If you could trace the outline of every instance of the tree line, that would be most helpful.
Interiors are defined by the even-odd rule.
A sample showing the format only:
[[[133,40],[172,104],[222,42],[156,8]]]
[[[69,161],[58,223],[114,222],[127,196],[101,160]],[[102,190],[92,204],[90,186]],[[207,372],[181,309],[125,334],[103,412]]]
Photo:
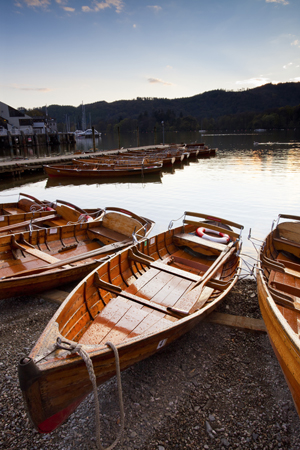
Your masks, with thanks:
[[[85,117],[86,128],[93,126],[100,132],[107,133],[119,130],[123,133],[136,131],[147,132],[160,131],[164,125],[165,131],[187,131],[203,129],[209,131],[218,130],[222,131],[251,130],[258,128],[270,129],[293,128],[299,128],[300,83],[282,83],[275,85],[270,83],[253,89],[241,90],[237,92],[220,89],[199,94],[192,97],[174,99],[138,97],[132,100],[120,100],[110,103],[102,101],[76,107],[70,106],[52,105],[27,111],[27,114],[36,115],[47,112],[50,117],[56,119],[59,131],[74,131],[82,128],[82,118]]]
[[[154,111],[150,114],[147,111],[141,112],[137,118],[119,117],[117,121],[104,120],[90,123],[100,132],[105,133],[119,132],[124,133],[136,132],[138,130],[142,133],[160,131],[164,127],[165,131],[197,131],[201,129],[208,131],[232,132],[241,130],[245,131],[249,131],[257,129],[300,129],[300,105],[293,107],[287,106],[258,113],[244,112],[246,113],[224,115],[218,118],[208,117],[199,118],[189,115],[184,117],[182,113],[177,116],[175,112],[170,109],[165,111],[161,109]],[[70,132],[74,131],[80,127],[80,117],[70,116],[68,123]],[[66,132],[67,122],[58,122],[58,131]],[[35,116],[43,114],[41,110],[35,109],[27,112]]]

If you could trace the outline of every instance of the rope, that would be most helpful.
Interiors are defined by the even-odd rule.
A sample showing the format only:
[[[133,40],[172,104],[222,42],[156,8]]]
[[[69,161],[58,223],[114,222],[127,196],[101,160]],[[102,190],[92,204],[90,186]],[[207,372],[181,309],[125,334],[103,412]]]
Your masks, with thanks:
[[[183,217],[185,216],[185,213],[182,215],[177,219],[175,219],[171,220],[168,226],[168,227],[169,232],[172,228],[174,224],[174,222],[178,221]]]
[[[97,447],[101,450],[112,450],[117,444],[120,440],[122,436],[124,430],[125,418],[123,401],[122,394],[121,376],[120,365],[119,357],[118,352],[114,344],[110,342],[106,342],[106,345],[110,347],[113,350],[115,358],[117,380],[119,401],[121,421],[121,427],[117,436],[115,440],[109,447],[105,448],[101,445],[100,430],[100,411],[96,379],[92,361],[88,354],[85,350],[81,344],[71,345],[66,342],[62,343],[70,346],[67,348],[61,345],[61,341],[58,337],[57,346],[58,348],[62,348],[70,351],[70,353],[78,353],[82,358],[86,365],[93,388],[95,407],[96,436]]]

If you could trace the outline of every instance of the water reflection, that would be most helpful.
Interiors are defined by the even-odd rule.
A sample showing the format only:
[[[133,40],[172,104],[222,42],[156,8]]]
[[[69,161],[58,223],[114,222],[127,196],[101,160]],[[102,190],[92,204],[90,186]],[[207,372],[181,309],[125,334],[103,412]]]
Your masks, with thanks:
[[[51,201],[61,198],[85,208],[91,208],[97,205],[123,207],[153,219],[156,223],[154,234],[159,233],[167,228],[170,220],[180,217],[184,211],[191,210],[219,216],[244,225],[243,241],[243,252],[256,257],[256,252],[247,238],[250,227],[255,238],[264,239],[270,228],[273,220],[280,213],[300,215],[299,203],[300,193],[300,157],[299,134],[290,132],[241,135],[203,135],[196,132],[190,134],[184,133],[170,134],[166,133],[166,142],[189,142],[194,141],[203,142],[211,148],[219,148],[215,158],[188,160],[167,168],[163,168],[161,177],[149,175],[142,180],[138,177],[94,180],[88,179],[75,179],[66,181],[59,179],[47,179],[44,175],[22,178],[0,184],[1,202],[13,201],[11,196],[22,191],[42,199],[46,197]],[[108,150],[118,147],[117,137],[103,135],[96,145]],[[153,144],[153,136],[140,135],[141,145]],[[281,142],[283,145],[254,145],[254,141],[261,142]],[[73,152],[70,147],[61,147],[50,152]],[[85,139],[81,144],[87,149],[92,147],[92,140]],[[135,146],[135,138],[128,138],[126,147]],[[286,145],[292,140],[295,145]]]
[[[48,188],[62,186],[73,186],[90,185],[98,186],[104,184],[133,184],[131,183],[140,184],[145,184],[162,183],[162,177],[161,173],[155,173],[151,174],[148,174],[144,176],[136,176],[114,177],[100,177],[96,179],[95,178],[83,177],[77,178],[73,177],[61,178],[48,178],[46,183],[45,188]]]

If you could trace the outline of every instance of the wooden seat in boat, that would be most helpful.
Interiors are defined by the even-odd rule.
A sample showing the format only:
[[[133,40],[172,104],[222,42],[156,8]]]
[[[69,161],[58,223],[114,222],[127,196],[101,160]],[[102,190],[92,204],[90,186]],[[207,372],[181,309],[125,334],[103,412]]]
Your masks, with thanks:
[[[114,212],[108,212],[103,216],[102,224],[98,227],[88,230],[88,234],[97,240],[97,236],[101,241],[101,237],[118,242],[130,239],[133,233],[137,232],[144,237],[145,231],[143,227],[139,221],[134,219],[123,216]]]
[[[298,223],[289,222],[285,222],[278,225],[277,229],[277,233],[273,236],[273,240],[275,248],[279,251],[286,251],[294,255],[300,259],[300,232]]]
[[[181,233],[173,236],[173,240],[175,244],[179,246],[188,245],[188,247],[191,243],[193,246],[198,245],[204,248],[210,249],[218,252],[222,252],[227,246],[226,244],[219,243],[212,241],[204,239],[194,234],[186,233]]]
[[[119,232],[109,229],[103,226],[99,226],[92,229],[89,229],[88,232],[89,237],[93,239],[97,239],[101,240],[101,237],[107,238],[116,242],[121,241],[128,240],[128,236]]]
[[[16,207],[11,208],[9,207],[5,207],[3,210],[4,213],[6,214],[13,215],[20,214],[24,214],[24,210],[21,209]]]
[[[283,254],[285,253],[280,252],[277,257],[276,262],[283,264],[284,268],[281,270],[276,270],[276,268],[270,271],[269,284],[270,286],[293,297],[293,300],[300,301],[300,265],[292,262]]]

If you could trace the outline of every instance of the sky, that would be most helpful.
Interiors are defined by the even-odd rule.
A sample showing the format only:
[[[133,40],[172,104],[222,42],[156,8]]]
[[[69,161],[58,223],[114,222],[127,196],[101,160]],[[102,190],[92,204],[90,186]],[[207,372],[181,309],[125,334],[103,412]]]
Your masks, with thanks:
[[[175,98],[189,97],[217,89],[236,91],[253,88],[267,83],[300,82],[300,0],[78,0],[0,0],[0,36],[1,40],[0,79],[0,100],[15,108],[23,107],[27,109],[55,104],[77,106],[102,101],[130,100],[138,97]]]

